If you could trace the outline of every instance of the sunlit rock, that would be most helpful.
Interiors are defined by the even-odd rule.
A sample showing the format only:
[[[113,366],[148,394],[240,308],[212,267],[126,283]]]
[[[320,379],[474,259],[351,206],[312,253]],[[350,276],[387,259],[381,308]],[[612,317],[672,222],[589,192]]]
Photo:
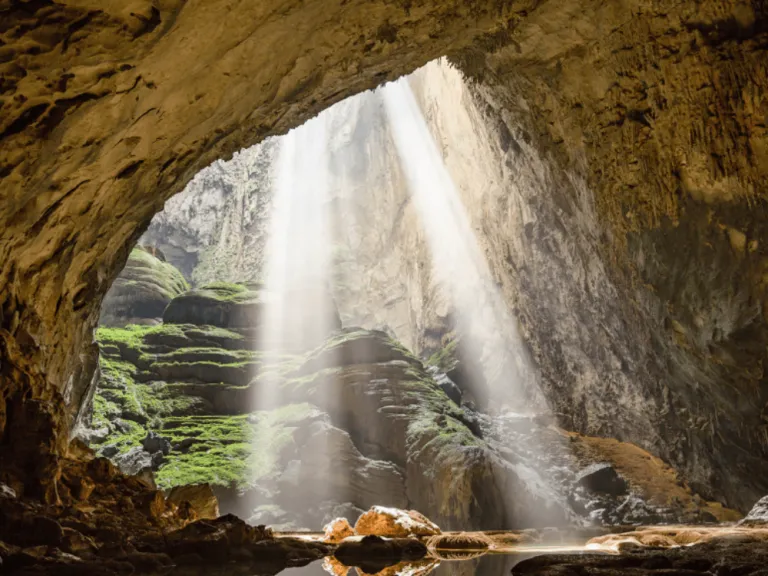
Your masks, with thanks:
[[[206,484],[179,486],[172,488],[167,497],[168,501],[178,505],[184,502],[188,502],[196,514],[198,518],[205,519],[214,519],[219,517],[219,508],[218,501],[210,485]]]
[[[441,534],[440,528],[419,512],[412,510],[404,510],[379,506],[374,506],[360,517],[355,525],[355,533],[359,535],[372,535],[401,538],[412,536],[429,536]]]
[[[765,496],[756,503],[747,515],[740,523],[744,525],[759,526],[768,526],[768,496]]]
[[[427,541],[427,545],[430,549],[445,550],[482,550],[487,549],[493,545],[493,540],[487,536],[480,532],[471,533],[465,532],[457,533],[441,534],[430,537]]]
[[[346,518],[337,518],[328,523],[324,528],[324,540],[330,542],[339,542],[350,536],[352,536],[356,533]]]

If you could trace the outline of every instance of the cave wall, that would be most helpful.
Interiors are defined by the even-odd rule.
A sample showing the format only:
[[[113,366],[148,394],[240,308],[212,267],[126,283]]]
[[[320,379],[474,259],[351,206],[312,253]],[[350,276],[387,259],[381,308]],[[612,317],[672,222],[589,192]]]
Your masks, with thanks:
[[[0,217],[1,364],[0,433],[8,461],[23,461],[22,452],[40,453],[36,445],[15,443],[13,436],[34,397],[54,413],[52,427],[64,439],[91,381],[96,352],[92,337],[101,299],[154,213],[202,167],[273,134],[284,132],[336,100],[409,71],[443,53],[456,51],[506,26],[515,17],[508,2],[366,2],[324,3],[158,0],[137,2],[74,0],[62,2],[4,0],[0,5],[2,108],[0,127],[0,173],[3,195]]]
[[[764,374],[766,347],[765,284],[766,198],[768,167],[766,124],[766,4],[761,2],[631,2],[612,4],[586,2],[570,10],[547,2],[512,33],[509,45],[491,55],[471,54],[461,60],[462,69],[480,81],[475,93],[494,124],[512,174],[525,175],[520,162],[535,167],[534,187],[517,186],[525,201],[526,266],[514,266],[521,253],[513,249],[510,276],[521,276],[518,287],[505,283],[505,293],[519,300],[518,314],[534,350],[547,394],[566,425],[575,429],[630,440],[650,449],[684,472],[694,487],[745,511],[766,489],[766,404],[768,389]],[[504,270],[504,249],[496,249],[494,269]]]
[[[92,336],[101,298],[154,213],[202,167],[268,135],[284,132],[333,102],[448,53],[476,83],[477,112],[494,128],[509,179],[518,179],[519,196],[497,206],[480,203],[490,233],[520,223],[533,249],[490,240],[487,251],[494,270],[508,272],[502,288],[530,342],[554,408],[574,428],[636,441],[682,469],[704,494],[728,495],[728,503],[743,509],[766,490],[765,356],[765,205],[768,159],[766,81],[766,3],[762,0],[716,0],[679,3],[671,0],[552,0],[511,5],[505,2],[312,3],[186,2],[16,2],[0,1],[1,69],[0,172],[3,200],[0,210],[0,434],[6,458],[31,473],[48,468],[80,406],[96,362]],[[567,267],[576,287],[564,294],[547,288]],[[23,436],[45,438],[43,444],[13,442]],[[604,301],[600,311],[588,305],[587,296]]]

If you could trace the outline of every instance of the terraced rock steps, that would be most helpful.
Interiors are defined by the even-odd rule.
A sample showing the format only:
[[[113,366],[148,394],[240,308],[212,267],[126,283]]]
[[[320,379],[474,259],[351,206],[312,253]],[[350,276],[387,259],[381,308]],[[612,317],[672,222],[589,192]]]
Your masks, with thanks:
[[[178,485],[208,483],[218,491],[223,512],[234,511],[256,524],[269,524],[284,530],[322,525],[330,518],[347,515],[353,522],[362,511],[375,504],[418,508],[444,525],[463,528],[501,526],[511,510],[520,523],[532,517],[531,508],[546,509],[546,504],[530,494],[511,466],[498,456],[482,437],[473,414],[450,398],[420,360],[385,333],[354,328],[336,330],[320,345],[306,353],[267,354],[258,346],[258,326],[266,297],[257,285],[216,284],[175,297],[164,311],[162,325],[99,329],[97,336],[101,352],[101,376],[89,429],[84,436],[100,454],[110,457],[124,472],[152,476],[158,487],[166,490]],[[255,405],[260,387],[272,386],[272,406]],[[564,522],[563,513],[553,510],[550,521]],[[504,498],[513,494],[518,496],[509,503]]]

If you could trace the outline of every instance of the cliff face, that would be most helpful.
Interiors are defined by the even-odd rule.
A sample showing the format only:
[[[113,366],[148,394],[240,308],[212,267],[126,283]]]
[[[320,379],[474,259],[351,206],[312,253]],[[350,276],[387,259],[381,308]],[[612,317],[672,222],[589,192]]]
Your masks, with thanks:
[[[159,247],[168,259],[196,286],[218,281],[230,282],[259,281],[263,264],[264,249],[268,227],[266,219],[271,205],[272,165],[275,159],[275,145],[272,140],[252,148],[236,153],[230,161],[218,161],[200,172],[187,186],[183,192],[167,201],[162,211],[152,221],[140,242]]]

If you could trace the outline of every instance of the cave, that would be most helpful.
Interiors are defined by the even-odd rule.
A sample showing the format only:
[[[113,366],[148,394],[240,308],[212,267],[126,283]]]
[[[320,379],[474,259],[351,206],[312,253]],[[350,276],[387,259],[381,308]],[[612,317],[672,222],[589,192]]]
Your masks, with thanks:
[[[288,569],[426,574],[468,569],[479,574],[761,574],[768,562],[768,389],[763,370],[767,347],[768,7],[762,0],[615,0],[331,2],[0,0],[0,558],[4,572],[24,574],[120,574],[275,573]]]

